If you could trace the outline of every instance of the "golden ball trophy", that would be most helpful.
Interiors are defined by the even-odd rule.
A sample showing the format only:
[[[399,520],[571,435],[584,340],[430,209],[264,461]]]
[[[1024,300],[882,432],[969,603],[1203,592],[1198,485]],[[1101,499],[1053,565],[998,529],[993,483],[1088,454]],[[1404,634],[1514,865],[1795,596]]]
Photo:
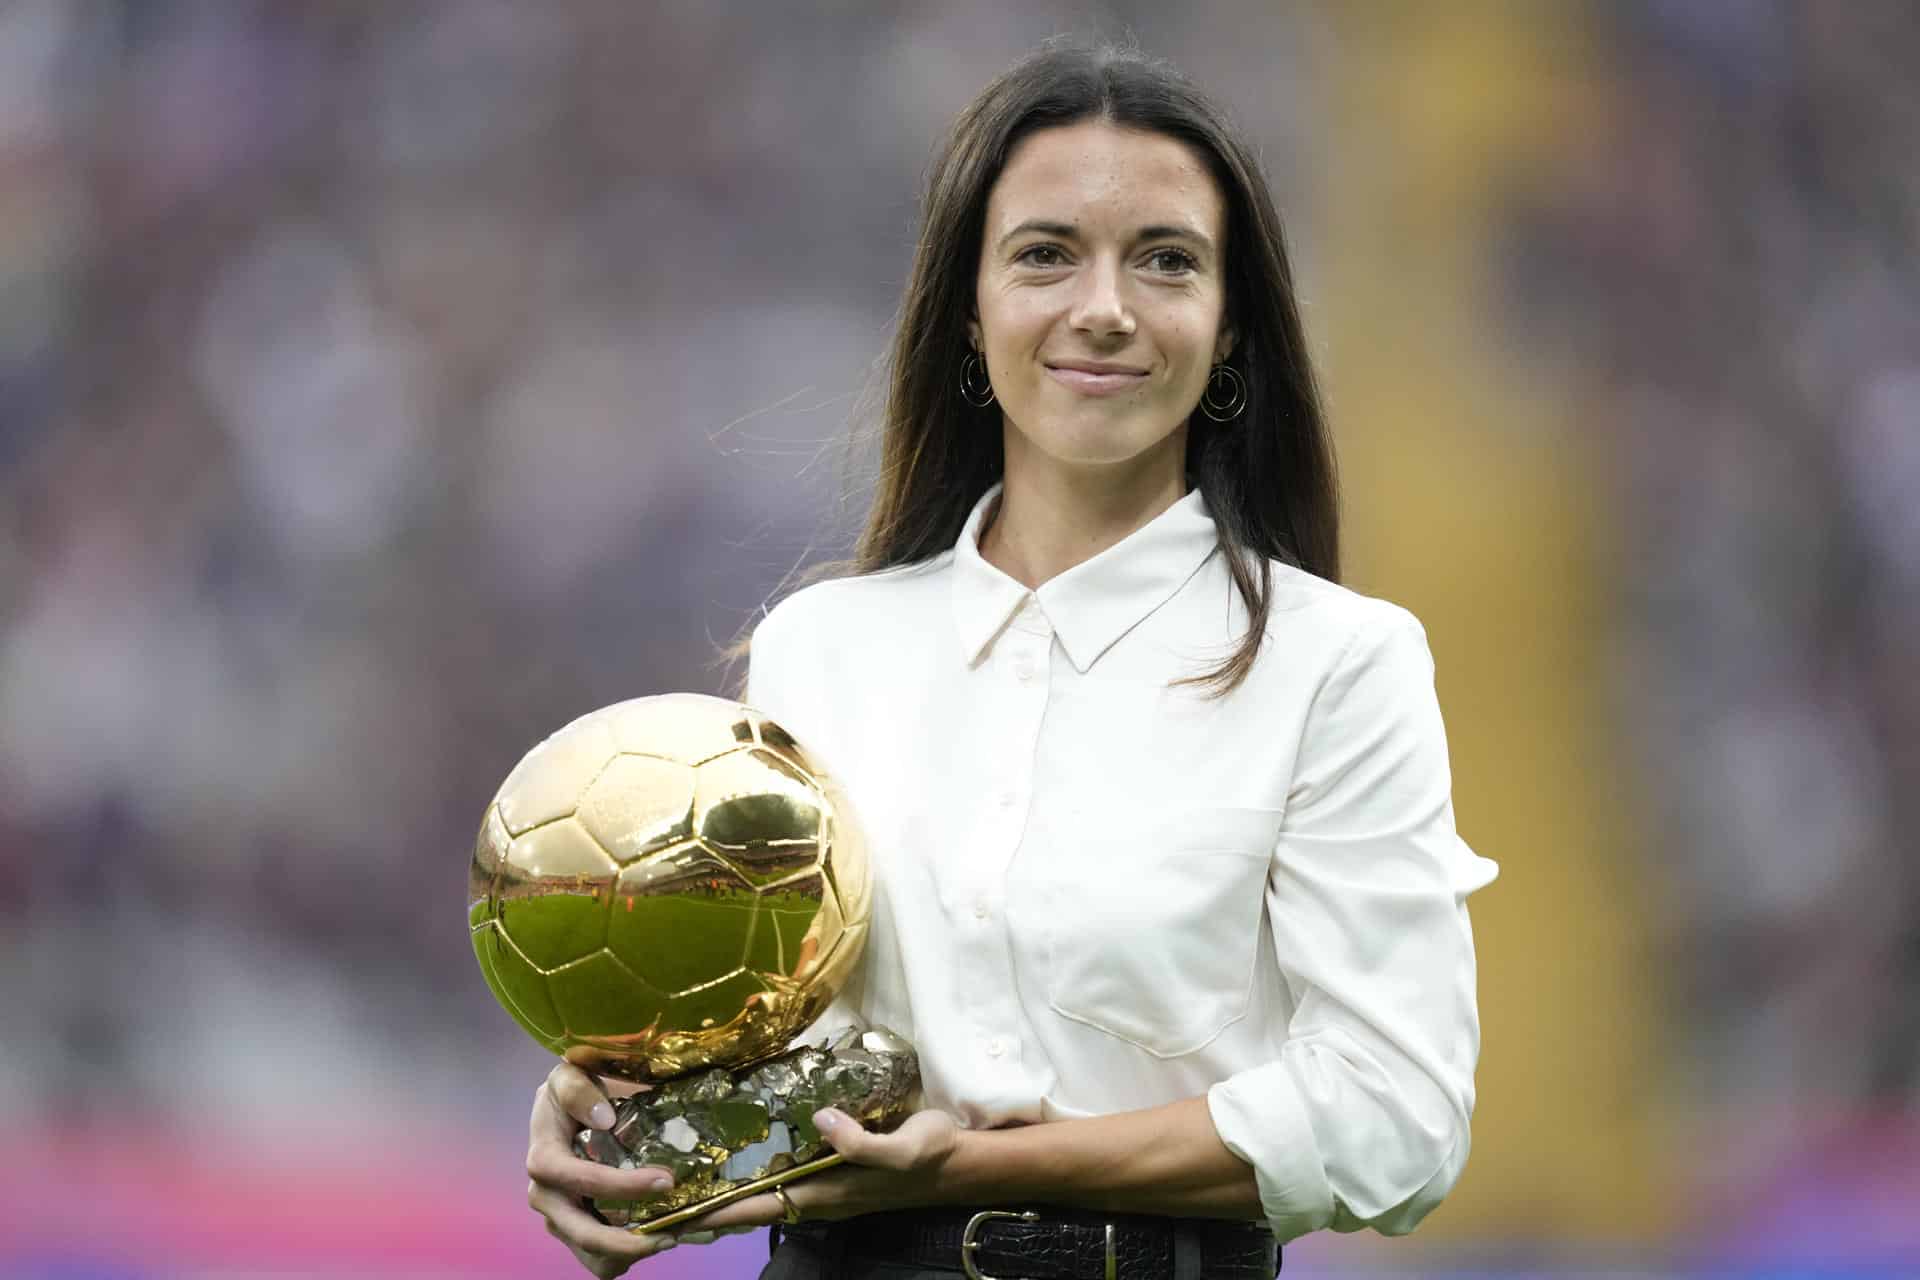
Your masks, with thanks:
[[[675,1186],[661,1198],[638,1203],[595,1201],[595,1210],[612,1225],[656,1231],[840,1162],[812,1123],[816,1109],[832,1106],[883,1132],[899,1125],[918,1103],[919,1063],[910,1045],[886,1029],[852,1029],[816,1046],[789,1047],[839,992],[864,947],[873,894],[866,845],[842,788],[793,738],[768,718],[732,700],[672,693],[617,703],[577,719],[534,748],[512,771],[487,809],[473,855],[469,893],[472,941],[483,976],[501,1005],[541,1044],[589,1072],[639,1082],[645,1090],[616,1103],[613,1128],[580,1132],[575,1154],[616,1167],[662,1166],[673,1172]]]

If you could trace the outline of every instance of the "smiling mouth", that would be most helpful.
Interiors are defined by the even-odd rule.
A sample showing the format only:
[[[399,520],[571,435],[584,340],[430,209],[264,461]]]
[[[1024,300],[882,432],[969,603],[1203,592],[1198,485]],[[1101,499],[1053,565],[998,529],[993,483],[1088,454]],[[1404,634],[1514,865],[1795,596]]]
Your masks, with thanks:
[[[1093,369],[1056,365],[1046,365],[1047,373],[1056,381],[1083,394],[1106,395],[1135,389],[1146,381],[1146,372],[1121,369]]]

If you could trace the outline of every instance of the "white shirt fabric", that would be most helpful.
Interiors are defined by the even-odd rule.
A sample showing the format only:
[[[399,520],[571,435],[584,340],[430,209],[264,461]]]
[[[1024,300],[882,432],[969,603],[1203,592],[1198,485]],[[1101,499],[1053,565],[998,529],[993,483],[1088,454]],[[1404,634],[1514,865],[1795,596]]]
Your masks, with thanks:
[[[1249,625],[1198,490],[1125,540],[1031,591],[981,558],[977,537],[998,486],[979,500],[954,548],[916,566],[811,585],[777,604],[753,634],[747,700],[786,726],[843,779],[871,844],[876,900],[866,955],[819,1028],[855,1015],[909,1036],[921,1054],[928,1103],[977,1128],[1115,1113],[1204,1094],[1220,1139],[1254,1169],[1269,1224],[1282,1241],[1316,1229],[1410,1231],[1453,1186],[1467,1157],[1479,1034],[1467,896],[1497,874],[1455,835],[1447,752],[1424,631],[1408,612],[1275,562],[1268,636],[1244,685],[1220,701],[1169,682],[1215,666]]]

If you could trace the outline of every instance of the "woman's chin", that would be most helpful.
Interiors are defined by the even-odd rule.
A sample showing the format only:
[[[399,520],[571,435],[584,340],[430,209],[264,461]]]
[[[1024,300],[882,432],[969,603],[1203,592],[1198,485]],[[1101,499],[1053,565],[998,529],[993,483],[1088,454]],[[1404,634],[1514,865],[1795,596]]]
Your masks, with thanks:
[[[1103,471],[1130,465],[1144,465],[1155,455],[1170,449],[1184,455],[1184,440],[1175,445],[1173,438],[1179,432],[1150,433],[1137,430],[1118,430],[1112,421],[1057,422],[1044,433],[1024,433],[1032,447],[1025,451],[1044,465]]]

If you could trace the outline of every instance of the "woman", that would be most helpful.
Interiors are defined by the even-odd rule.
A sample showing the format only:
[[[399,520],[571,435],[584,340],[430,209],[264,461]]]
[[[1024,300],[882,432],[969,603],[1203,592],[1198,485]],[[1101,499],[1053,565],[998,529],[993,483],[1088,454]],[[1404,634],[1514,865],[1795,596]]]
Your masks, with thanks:
[[[1495,874],[1454,835],[1447,756],[1423,631],[1404,610],[1339,588],[1333,464],[1296,311],[1278,218],[1251,153],[1209,102],[1164,66],[1133,53],[1048,46],[991,84],[959,119],[933,172],[924,229],[895,344],[879,488],[853,575],[802,589],[774,608],[754,634],[748,695],[834,764],[862,809],[876,865],[875,927],[861,968],[828,1017],[856,1015],[900,1030],[920,1049],[930,1107],[887,1136],[826,1112],[821,1122],[848,1165],[705,1216],[701,1231],[782,1223],[768,1277],[938,1274],[973,1266],[989,1275],[1272,1276],[1275,1243],[1318,1228],[1407,1232],[1447,1193],[1467,1158],[1478,1030],[1466,897]],[[572,1129],[610,1117],[596,1082],[562,1064],[535,1098],[530,1202],[592,1272],[606,1277],[674,1242],[600,1225],[578,1203],[587,1194],[644,1199],[665,1175],[601,1170],[566,1154]]]

